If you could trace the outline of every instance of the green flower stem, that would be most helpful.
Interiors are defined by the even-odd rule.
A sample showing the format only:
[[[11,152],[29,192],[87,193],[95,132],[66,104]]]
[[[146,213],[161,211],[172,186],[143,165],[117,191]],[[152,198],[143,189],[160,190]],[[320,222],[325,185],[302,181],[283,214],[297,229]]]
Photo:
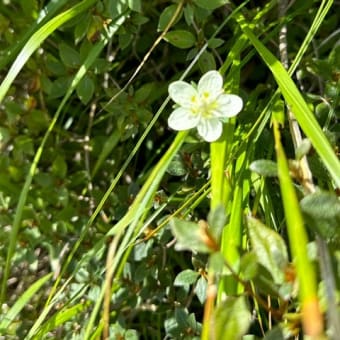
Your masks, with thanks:
[[[210,144],[211,175],[211,202],[210,204],[211,210],[215,209],[217,206],[222,205],[226,206],[230,193],[230,184],[226,175],[225,171],[226,163],[228,152],[228,147],[232,142],[234,127],[234,122],[229,123],[224,125],[223,132],[221,138],[217,141]]]
[[[239,157],[236,163],[235,172],[235,176],[236,181],[234,189],[230,214],[230,220],[227,226],[223,231],[221,243],[221,251],[229,265],[233,267],[234,271],[238,273],[237,267],[240,259],[240,250],[242,246],[242,241],[243,227],[242,222],[244,194],[244,184],[243,175],[246,162],[246,150]],[[238,293],[239,284],[232,275],[228,275],[220,283],[218,296],[219,300],[222,299],[223,294],[234,295]]]
[[[305,334],[314,337],[321,336],[323,332],[323,325],[322,316],[320,311],[317,293],[317,283],[315,270],[308,256],[307,248],[308,240],[306,231],[304,225],[302,214],[300,210],[299,204],[289,172],[288,162],[285,155],[280,139],[280,134],[279,125],[277,121],[273,119],[274,134],[278,168],[278,173],[283,204],[286,220],[289,242],[293,259],[296,267],[297,276],[299,284],[299,297],[302,308],[302,319]]]

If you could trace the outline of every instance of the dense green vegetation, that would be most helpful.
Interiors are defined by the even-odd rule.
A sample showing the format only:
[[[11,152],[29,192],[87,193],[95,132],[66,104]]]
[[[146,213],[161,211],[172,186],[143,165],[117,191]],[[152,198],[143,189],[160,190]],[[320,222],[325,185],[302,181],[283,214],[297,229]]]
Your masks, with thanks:
[[[340,331],[339,309],[340,227],[339,97],[340,81],[339,9],[337,1],[297,0],[293,1],[161,0],[75,0],[71,1],[1,0],[0,5],[0,254],[1,303],[0,339],[268,339],[336,339]],[[167,89],[178,79],[195,84],[210,70],[218,70],[223,77],[225,93],[239,95],[243,101],[242,111],[235,117],[224,120],[222,136],[216,141],[208,143],[193,129],[178,132],[168,127],[168,118],[175,108]]]

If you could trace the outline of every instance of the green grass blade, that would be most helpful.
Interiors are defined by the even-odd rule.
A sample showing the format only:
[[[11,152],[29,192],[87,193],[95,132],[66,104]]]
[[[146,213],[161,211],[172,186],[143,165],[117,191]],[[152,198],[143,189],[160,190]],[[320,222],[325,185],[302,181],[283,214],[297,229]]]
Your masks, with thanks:
[[[40,12],[37,21],[27,30],[19,41],[13,45],[10,46],[8,50],[4,51],[4,57],[0,58],[0,70],[2,70],[8,63],[12,61],[15,56],[20,50],[24,45],[29,38],[33,35],[36,30],[40,27],[47,21],[54,17],[58,10],[67,3],[67,0],[61,0],[57,1],[50,1]]]
[[[172,159],[177,153],[189,132],[187,131],[180,131],[167,151],[156,165],[147,180],[144,184],[127,213],[123,218],[114,228],[116,234],[121,235],[124,231],[124,236],[115,254],[111,270],[115,272],[120,263],[123,256],[131,241],[134,234],[138,234],[138,229],[136,228],[141,222],[141,217],[145,212],[149,205],[150,200],[152,199],[159,186],[160,182]],[[84,339],[89,339],[94,329],[94,325],[105,293],[106,285],[106,280],[101,288],[101,292],[97,300],[92,312],[84,335]]]
[[[36,32],[35,32],[27,42],[15,60],[5,78],[1,84],[0,89],[0,103],[1,103],[14,80],[27,61],[33,53],[41,44],[47,37],[63,24],[74,17],[78,15],[82,12],[87,9],[97,1],[94,0],[85,0],[64,12],[52,19],[44,25]]]
[[[50,124],[36,153],[28,174],[26,178],[24,186],[20,194],[19,200],[14,218],[9,244],[7,252],[6,263],[2,280],[0,301],[4,301],[9,273],[10,272],[11,262],[15,249],[18,234],[20,227],[21,220],[24,207],[32,180],[33,178],[43,151],[45,144],[57,121],[61,112],[79,82],[96,59],[107,43],[109,39],[117,30],[124,21],[126,17],[122,16],[114,23],[113,23],[109,30],[109,37],[107,38],[102,38],[92,49],[83,64],[75,75],[68,91],[60,104],[54,117]]]
[[[8,312],[4,314],[1,316],[0,327],[0,333],[4,330],[8,328],[13,320],[15,319],[20,312],[26,305],[28,302],[39,289],[52,277],[52,273],[50,273],[42,277],[31,285],[21,296],[15,303],[8,311]]]
[[[73,276],[69,276],[71,277],[67,279],[54,297],[54,300],[50,302],[48,306],[43,309],[39,316],[36,320],[32,327],[25,338],[25,340],[28,340],[33,338],[36,339],[36,335],[43,321],[52,310],[52,309],[55,305],[60,297],[64,293],[65,289],[68,289],[70,283],[73,278]]]
[[[79,303],[69,308],[65,308],[59,311],[50,318],[43,324],[39,330],[39,331],[36,336],[33,337],[36,339],[41,339],[49,332],[55,329],[66,322],[70,320],[74,317],[80,313],[86,308],[87,308],[87,304],[85,303]]]
[[[281,63],[258,39],[253,33],[250,27],[242,16],[239,15],[237,20],[243,31],[256,49],[273,74],[284,98],[292,111],[305,134],[310,140],[332,177],[336,185],[340,188],[340,163],[333,150],[330,144],[303,97],[293,81]]]
[[[299,296],[302,308],[302,317],[305,334],[311,336],[321,336],[323,332],[323,324],[318,299],[316,274],[313,265],[308,256],[308,238],[298,200],[291,177],[290,176],[288,163],[281,142],[279,126],[274,117],[274,127],[275,146],[277,158],[279,180],[288,233],[290,247],[292,255],[296,268],[297,276],[299,284]]]

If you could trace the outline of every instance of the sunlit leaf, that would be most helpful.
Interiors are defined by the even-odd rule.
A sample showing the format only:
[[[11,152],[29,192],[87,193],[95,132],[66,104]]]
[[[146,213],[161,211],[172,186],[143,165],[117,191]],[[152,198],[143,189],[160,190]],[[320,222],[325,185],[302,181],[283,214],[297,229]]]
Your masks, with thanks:
[[[194,0],[194,4],[199,5],[197,6],[201,7],[205,9],[208,9],[212,10],[224,5],[228,3],[230,1],[228,0]]]
[[[249,167],[251,171],[255,172],[262,176],[267,177],[277,177],[277,165],[274,161],[262,159],[263,160],[257,160],[252,162]]]
[[[251,217],[247,217],[248,230],[252,246],[253,251],[256,255],[259,261],[272,275],[276,283],[282,283],[284,280],[284,269],[288,262],[288,258],[287,249],[284,241],[278,233],[271,229],[265,226],[259,221],[256,219]]]
[[[216,335],[216,339],[241,339],[242,335],[246,333],[250,325],[251,321],[251,314],[245,301],[245,298],[242,296],[237,298],[229,297],[218,305],[215,311],[215,327],[214,331]]]
[[[201,228],[197,223],[181,220],[177,218],[173,218],[170,222],[170,225],[173,233],[177,240],[176,247],[177,250],[188,250],[206,253],[210,251],[209,247],[204,243],[204,236],[203,232]]]
[[[174,286],[187,286],[193,284],[197,279],[200,274],[196,271],[190,269],[186,269],[178,274],[175,279],[174,284]]]

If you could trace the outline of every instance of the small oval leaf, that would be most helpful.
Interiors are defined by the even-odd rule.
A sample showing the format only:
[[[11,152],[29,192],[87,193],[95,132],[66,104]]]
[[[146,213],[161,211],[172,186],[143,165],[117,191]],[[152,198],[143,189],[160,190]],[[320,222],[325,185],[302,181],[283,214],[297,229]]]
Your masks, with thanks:
[[[288,263],[288,258],[287,249],[284,241],[278,233],[262,224],[261,222],[256,219],[251,217],[247,217],[247,225],[252,246],[253,251],[256,255],[260,264],[261,264],[271,273],[275,283],[280,284],[284,282],[284,270]]]
[[[206,299],[207,284],[207,280],[202,276],[197,280],[197,283],[195,289],[195,293],[198,299],[202,305],[203,305]]]
[[[306,221],[308,226],[319,234],[323,238],[329,242],[340,244],[340,202],[336,196],[326,192],[318,192],[309,195],[303,198],[300,202],[301,209]]]
[[[250,325],[251,321],[251,314],[246,303],[244,295],[237,298],[229,297],[218,305],[215,311],[215,335],[216,339],[240,339],[247,331]]]
[[[277,177],[277,172],[278,174],[277,168],[277,164],[274,162],[270,160],[266,160],[262,159],[263,160],[257,160],[251,163],[249,167],[251,171],[255,172],[262,176],[267,177]]]
[[[306,155],[307,155],[311,148],[311,143],[309,139],[303,139],[301,143],[297,148],[295,152],[295,156],[296,160],[300,160]]]
[[[183,49],[186,49],[191,47],[195,45],[196,40],[195,36],[190,32],[185,30],[174,30],[167,33],[164,38],[165,40],[176,47]]]
[[[92,98],[95,90],[95,86],[93,81],[89,76],[85,75],[80,81],[77,86],[76,91],[79,98],[82,102],[83,104],[87,104]]]
[[[196,223],[191,222],[182,220],[177,218],[173,218],[170,222],[171,229],[175,237],[177,238],[177,242],[175,248],[177,250],[187,250],[205,253],[211,252],[210,248],[204,243],[203,232],[200,226]]]
[[[165,8],[161,14],[159,18],[159,20],[157,30],[160,31],[164,31],[167,26],[172,19],[176,11],[178,6],[177,7],[176,3]],[[181,16],[182,15],[178,16],[173,24],[174,24],[180,20]]]
[[[198,6],[205,9],[208,9],[212,10],[222,6],[228,3],[230,1],[228,0],[194,0],[194,3]]]
[[[168,167],[167,170],[168,173],[173,176],[182,176],[186,174],[187,172],[187,170],[181,156],[178,154],[176,154],[171,162]]]
[[[59,51],[60,57],[64,65],[74,68],[79,66],[80,64],[80,57],[78,52],[66,44],[65,43],[61,43],[59,46]]]
[[[195,283],[195,282],[200,274],[196,271],[190,269],[186,269],[178,274],[175,279],[174,282],[174,286],[187,286],[192,284]]]
[[[216,68],[216,64],[214,56],[210,52],[206,51],[204,51],[199,59],[198,64],[199,67],[202,73],[205,73],[211,70],[215,70]]]

